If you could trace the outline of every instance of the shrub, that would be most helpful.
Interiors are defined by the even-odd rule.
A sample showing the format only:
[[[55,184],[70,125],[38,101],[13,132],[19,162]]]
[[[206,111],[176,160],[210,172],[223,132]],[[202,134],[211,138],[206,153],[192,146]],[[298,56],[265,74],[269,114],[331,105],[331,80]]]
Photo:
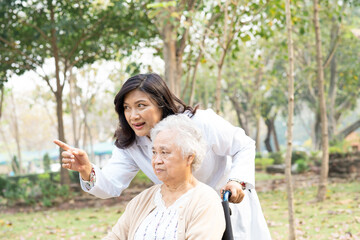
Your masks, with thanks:
[[[274,164],[283,164],[284,162],[284,158],[282,153],[280,152],[271,152],[273,153],[269,153],[269,158],[275,159],[274,160]]]
[[[309,160],[308,159],[308,156],[306,152],[304,151],[293,151],[292,154],[292,162],[291,160],[292,164],[293,164],[297,162],[297,160],[302,159],[305,161]]]
[[[256,152],[255,158],[262,158],[262,153],[260,152]]]
[[[48,153],[46,153],[43,157],[43,167],[45,172],[50,172],[51,169],[50,166],[51,161],[50,157]]]
[[[302,159],[298,159],[296,162],[297,168],[298,169],[296,169],[298,173],[303,173],[309,170],[309,166],[306,160]]]
[[[270,158],[257,158],[256,157],[255,162],[256,169],[260,169],[262,170],[266,169],[266,167],[271,165],[274,164],[274,159]]]
[[[1,177],[0,178],[0,196],[3,197],[4,197],[4,192],[6,188],[7,180],[5,178]]]
[[[1,185],[3,188],[1,194],[6,200],[6,204],[11,206],[19,202],[23,204],[29,205],[33,205],[37,203],[37,202],[41,202],[43,206],[52,206],[57,198],[65,199],[69,199],[70,193],[69,186],[62,186],[58,183],[52,180],[53,176],[51,173],[45,173],[43,174],[23,176],[11,177],[6,179],[0,180],[5,182],[5,186]]]

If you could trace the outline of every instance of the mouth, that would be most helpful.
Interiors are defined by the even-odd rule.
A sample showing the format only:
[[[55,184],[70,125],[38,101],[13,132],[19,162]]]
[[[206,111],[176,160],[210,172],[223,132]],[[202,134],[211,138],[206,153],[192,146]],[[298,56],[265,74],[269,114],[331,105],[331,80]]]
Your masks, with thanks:
[[[160,173],[164,171],[163,169],[155,169],[155,173]]]
[[[133,127],[138,130],[142,129],[145,124],[145,122],[141,123],[136,123],[132,124]]]

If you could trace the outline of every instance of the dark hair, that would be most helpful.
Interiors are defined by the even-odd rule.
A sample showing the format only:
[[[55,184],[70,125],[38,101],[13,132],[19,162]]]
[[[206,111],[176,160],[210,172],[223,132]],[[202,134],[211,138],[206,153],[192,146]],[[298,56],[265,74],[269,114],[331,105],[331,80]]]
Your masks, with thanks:
[[[162,119],[168,116],[173,114],[182,113],[186,110],[189,110],[193,115],[197,109],[186,105],[183,101],[178,98],[170,91],[165,82],[158,74],[152,73],[147,74],[139,74],[131,77],[125,82],[120,90],[117,94],[114,100],[115,108],[118,115],[119,121],[119,125],[115,133],[115,139],[116,137],[115,145],[118,147],[123,149],[129,147],[135,141],[136,135],[135,133],[128,123],[125,117],[124,112],[124,99],[127,93],[136,89],[148,94],[151,99],[155,102],[162,112]]]

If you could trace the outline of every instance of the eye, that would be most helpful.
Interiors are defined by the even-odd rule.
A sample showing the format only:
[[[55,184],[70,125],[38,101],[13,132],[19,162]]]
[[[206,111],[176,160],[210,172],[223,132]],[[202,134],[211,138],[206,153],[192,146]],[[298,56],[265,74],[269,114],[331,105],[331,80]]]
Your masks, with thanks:
[[[123,106],[124,110],[128,110],[130,108],[127,106]]]
[[[145,107],[145,104],[140,103],[139,102],[138,107],[142,108],[140,107]]]
[[[162,156],[163,155],[167,155],[169,152],[162,150],[164,151],[161,151]]]

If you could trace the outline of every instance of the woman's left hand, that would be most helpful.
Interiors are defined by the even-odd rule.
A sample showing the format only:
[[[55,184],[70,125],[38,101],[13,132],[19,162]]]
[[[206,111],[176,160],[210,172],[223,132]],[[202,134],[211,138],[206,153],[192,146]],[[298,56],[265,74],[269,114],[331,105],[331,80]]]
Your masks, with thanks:
[[[242,188],[241,184],[235,181],[229,181],[221,190],[221,197],[223,200],[223,194],[226,190],[230,190],[231,191],[231,195],[229,201],[229,202],[234,203],[240,203],[244,198],[245,194]]]

